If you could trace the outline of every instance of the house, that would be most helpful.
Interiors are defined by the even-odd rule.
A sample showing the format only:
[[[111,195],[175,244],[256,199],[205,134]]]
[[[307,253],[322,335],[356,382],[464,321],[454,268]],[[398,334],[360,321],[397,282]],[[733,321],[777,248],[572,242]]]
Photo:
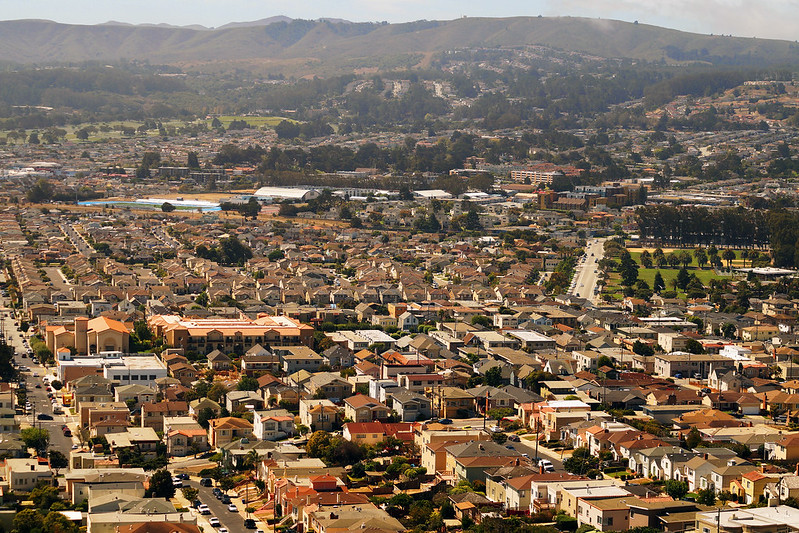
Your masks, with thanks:
[[[252,391],[231,391],[226,394],[226,401],[225,405],[229,413],[230,412],[242,411],[250,408],[247,406],[252,406],[252,409],[262,409],[264,405],[263,397],[258,392]]]
[[[310,378],[305,386],[309,393],[315,397],[323,397],[331,400],[337,402],[351,395],[353,390],[353,385],[348,381],[340,376],[339,372],[324,372],[315,374]]]
[[[300,400],[300,420],[302,424],[308,427],[313,431],[321,430],[328,431],[333,431],[340,421],[340,415],[339,408],[328,399],[313,399],[309,400]]]
[[[212,448],[218,449],[231,442],[243,438],[253,438],[253,425],[245,419],[230,417],[223,417],[209,420],[208,437],[209,443]]]
[[[155,401],[156,397],[156,391],[153,389],[144,385],[136,384],[132,384],[128,385],[121,385],[114,388],[114,398],[116,402],[127,403],[130,401],[132,406],[135,408],[139,407],[142,403],[151,403]]]
[[[744,530],[748,533],[766,533],[776,531],[794,531],[799,520],[799,510],[783,505],[771,507],[719,509],[712,509],[708,511],[696,513],[695,522],[695,531],[703,533],[740,533]]]
[[[255,411],[253,414],[253,432],[256,438],[260,440],[269,440],[271,441],[293,436],[295,428],[295,421],[294,416],[288,411],[284,409],[275,409],[266,411]]]
[[[216,402],[207,398],[200,398],[189,402],[189,414],[196,419],[204,409],[210,409],[213,414],[212,418],[214,417],[218,417],[222,407]]]
[[[429,419],[432,415],[432,403],[430,399],[423,395],[406,390],[397,390],[391,392],[387,398],[387,402],[398,415],[402,422],[412,422]]]
[[[156,428],[160,430],[163,426],[164,417],[188,416],[188,404],[184,401],[163,401],[155,403],[144,403],[141,407],[141,427],[147,427]]]
[[[224,353],[217,349],[215,349],[207,355],[208,363],[210,368],[215,371],[226,371],[231,369],[232,365],[232,361],[230,357]]]
[[[474,397],[463,389],[452,387],[440,387],[432,392],[432,397],[434,409],[437,415],[442,418],[466,418],[471,414],[474,401]]]
[[[413,432],[411,423],[355,422],[344,423],[343,435],[344,439],[360,444],[364,444],[373,445],[385,441],[389,436],[406,442],[413,442]]]
[[[193,418],[187,417],[173,417],[164,419],[164,439],[167,445],[167,454],[170,456],[182,457],[190,454],[197,454],[209,450],[208,436],[208,432],[199,425]]]
[[[131,427],[122,432],[116,433],[110,433],[106,435],[106,439],[113,453],[123,449],[131,450],[139,452],[147,458],[154,458],[157,453],[157,447],[161,440],[153,427]]]
[[[324,358],[311,349],[304,346],[291,346],[272,349],[274,353],[278,354],[283,364],[283,371],[287,374],[292,374],[298,371],[303,370],[313,373],[318,371],[320,366],[324,363]]]
[[[792,433],[784,436],[775,442],[771,443],[766,443],[765,448],[768,455],[769,459],[783,461],[799,461],[799,433]]]
[[[577,511],[577,516],[578,526],[588,525],[599,531],[621,531],[629,529],[630,510],[624,497],[609,497],[607,498],[593,498],[589,499],[581,498],[578,500]]]
[[[196,369],[190,364],[183,362],[178,362],[168,367],[170,375],[180,381],[183,386],[190,386],[196,379]]]
[[[383,421],[387,419],[390,414],[390,409],[379,401],[368,396],[360,394],[344,399],[344,417],[355,423],[378,421]]]
[[[507,466],[519,462],[519,464],[529,464],[529,460],[523,457],[521,453],[490,441],[475,441],[460,444],[456,444],[446,447],[446,470],[452,473],[457,481],[465,480],[472,482],[478,480],[485,482],[486,477],[485,470],[490,467]]]
[[[41,462],[35,458],[9,458],[5,460],[3,467],[4,478],[8,484],[8,488],[13,491],[26,492],[30,491],[35,488],[39,483],[43,483],[47,485],[53,485],[54,481],[54,473],[47,462]]]

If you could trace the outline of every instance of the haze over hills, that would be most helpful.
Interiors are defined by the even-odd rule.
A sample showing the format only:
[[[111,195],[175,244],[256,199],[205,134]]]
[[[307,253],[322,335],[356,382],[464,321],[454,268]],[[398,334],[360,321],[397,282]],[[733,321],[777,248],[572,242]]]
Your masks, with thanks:
[[[675,61],[703,61],[718,64],[760,65],[779,63],[799,64],[799,45],[786,41],[693,34],[660,27],[611,20],[568,17],[463,18],[447,21],[421,21],[397,24],[361,23],[327,20],[312,21],[274,17],[252,22],[232,23],[216,29],[154,25],[123,25],[112,23],[91,26],[62,24],[43,20],[0,21],[0,54],[6,61],[26,64],[130,59],[160,63],[198,66],[268,62],[305,64],[309,70],[321,66],[327,72],[357,68],[380,68],[385,64],[413,66],[429,54],[460,48],[541,45],[562,50],[582,52],[604,57]]]

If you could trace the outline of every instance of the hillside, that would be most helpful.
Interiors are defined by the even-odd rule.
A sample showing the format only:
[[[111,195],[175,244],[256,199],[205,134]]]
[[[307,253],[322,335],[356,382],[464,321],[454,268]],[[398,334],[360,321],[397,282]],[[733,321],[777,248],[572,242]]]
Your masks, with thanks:
[[[448,21],[422,21],[399,24],[357,23],[272,19],[252,24],[236,23],[214,30],[147,25],[133,26],[109,24],[91,26],[69,25],[39,20],[0,21],[0,55],[7,61],[25,64],[130,59],[161,63],[191,65],[215,65],[268,62],[274,64],[300,63],[310,71],[322,63],[326,72],[362,67],[380,67],[387,62],[415,61],[420,55],[461,48],[505,46],[540,45],[562,50],[584,52],[604,57],[664,60],[672,62],[700,60],[717,64],[761,65],[771,63],[799,64],[799,46],[787,41],[700,35],[652,26],[607,20],[566,17],[465,18]]]

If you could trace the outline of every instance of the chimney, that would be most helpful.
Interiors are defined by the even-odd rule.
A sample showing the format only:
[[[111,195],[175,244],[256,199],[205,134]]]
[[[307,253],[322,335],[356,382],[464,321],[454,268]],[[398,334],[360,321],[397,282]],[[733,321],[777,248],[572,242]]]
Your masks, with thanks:
[[[765,473],[765,464],[761,462],[760,465],[760,471],[761,473]]]
[[[35,465],[33,464],[30,465],[30,470],[33,471],[35,471]]]
[[[541,464],[539,464],[539,474],[544,474],[544,466]]]
[[[703,459],[707,460],[708,458],[708,454],[706,453],[703,454]]]

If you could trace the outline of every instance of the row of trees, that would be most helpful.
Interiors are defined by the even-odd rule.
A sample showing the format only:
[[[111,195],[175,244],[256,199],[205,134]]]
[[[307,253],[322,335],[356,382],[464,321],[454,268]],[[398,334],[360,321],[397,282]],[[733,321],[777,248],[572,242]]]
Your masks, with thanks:
[[[776,221],[776,213],[771,211],[749,210],[742,208],[727,208],[712,210],[703,207],[685,206],[648,205],[640,207],[635,211],[641,238],[666,244],[679,246],[716,245],[746,248],[767,246],[771,243]]]

